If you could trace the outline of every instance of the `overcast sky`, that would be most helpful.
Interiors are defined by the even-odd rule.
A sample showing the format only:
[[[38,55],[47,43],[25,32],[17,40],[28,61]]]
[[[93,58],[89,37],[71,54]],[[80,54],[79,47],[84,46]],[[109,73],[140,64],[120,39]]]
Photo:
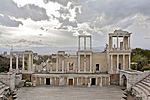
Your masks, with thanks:
[[[0,0],[0,51],[10,50],[11,46],[16,50],[23,50],[27,49],[31,50],[32,49],[40,53],[48,53],[55,50],[58,46],[61,49],[67,50],[68,48],[75,49],[77,46],[77,34],[91,34],[93,38],[93,46],[101,48],[104,47],[107,42],[107,37],[109,32],[112,32],[117,29],[121,29],[132,33],[131,42],[131,47],[134,48],[138,47],[148,49],[150,49],[150,7],[150,0]]]

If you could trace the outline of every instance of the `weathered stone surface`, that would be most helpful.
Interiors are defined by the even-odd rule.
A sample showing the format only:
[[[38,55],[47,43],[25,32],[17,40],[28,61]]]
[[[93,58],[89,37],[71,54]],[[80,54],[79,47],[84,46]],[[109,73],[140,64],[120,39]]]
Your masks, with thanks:
[[[91,87],[87,88],[83,87],[52,87],[46,86],[44,87],[35,87],[25,88],[21,88],[18,92],[17,96],[18,96],[17,100],[122,100],[123,92],[119,87],[112,86],[104,87]]]

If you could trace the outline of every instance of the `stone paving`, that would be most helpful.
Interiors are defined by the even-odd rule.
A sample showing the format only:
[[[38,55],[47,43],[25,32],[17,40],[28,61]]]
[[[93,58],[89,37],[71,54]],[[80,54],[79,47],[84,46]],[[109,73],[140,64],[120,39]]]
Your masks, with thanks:
[[[121,97],[123,97],[123,92],[120,87],[113,86],[103,87],[51,87],[45,86],[43,87],[24,87],[18,90],[17,93],[17,100],[125,100]]]

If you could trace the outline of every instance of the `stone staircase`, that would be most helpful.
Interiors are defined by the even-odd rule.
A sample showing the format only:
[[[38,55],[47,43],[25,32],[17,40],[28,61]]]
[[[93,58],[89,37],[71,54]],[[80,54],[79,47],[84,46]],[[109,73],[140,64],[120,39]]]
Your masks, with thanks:
[[[139,97],[143,100],[150,100],[150,73],[149,75],[145,77],[145,78],[138,82],[132,87],[132,91],[134,94],[135,95],[138,97]]]
[[[9,86],[8,86],[2,82],[0,80],[0,100],[8,100],[10,92],[10,90]]]

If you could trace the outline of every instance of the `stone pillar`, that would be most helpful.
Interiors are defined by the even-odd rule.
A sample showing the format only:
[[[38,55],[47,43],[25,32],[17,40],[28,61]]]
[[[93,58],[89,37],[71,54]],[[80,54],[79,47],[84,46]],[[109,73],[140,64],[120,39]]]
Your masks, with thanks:
[[[29,54],[28,63],[28,71],[31,71],[31,54]]]
[[[39,77],[40,84],[41,86],[41,77]]]
[[[108,83],[110,86],[110,75],[108,78]]]
[[[10,67],[9,69],[11,72],[12,68],[12,55],[10,55]]]
[[[123,70],[125,70],[125,55],[123,53]]]
[[[18,55],[16,55],[16,70],[20,69],[18,67]]]
[[[111,53],[110,57],[111,55],[111,73],[113,73],[113,55]]]
[[[85,85],[87,86],[88,85],[87,78],[86,76],[85,78]]]
[[[117,54],[117,74],[119,71],[119,54]]]
[[[23,53],[22,60],[22,70],[26,70],[23,68],[25,67],[24,64],[24,55]]]
[[[129,64],[128,67],[129,65],[129,70],[131,70],[131,65],[130,67],[131,63],[131,57],[129,53],[129,62],[128,60]]]
[[[123,35],[123,50],[125,50],[125,37]]]
[[[92,50],[92,39],[90,35],[90,50]]]
[[[78,72],[80,72],[80,55],[78,53]]]
[[[102,87],[102,77],[100,77],[100,87]]]
[[[112,36],[109,36],[109,49],[112,50]]]
[[[78,77],[76,77],[77,79],[77,87],[79,84]]]
[[[86,54],[84,54],[84,72],[86,72]]]
[[[90,72],[92,72],[92,54],[90,54]]]
[[[79,39],[78,42],[78,50],[80,50],[80,36],[77,38]]]
[[[130,36],[128,38],[129,40],[128,47],[130,50]]]
[[[119,46],[118,45],[119,40],[118,42],[118,35],[117,38],[117,51]]]
[[[44,76],[44,85],[46,85],[46,78]]]
[[[67,60],[67,71],[69,71],[69,62]]]
[[[84,50],[86,50],[86,36],[84,36]]]
[[[91,84],[91,78],[89,78],[90,80],[90,86]]]
[[[96,84],[98,87],[98,79],[100,78],[96,77]]]
[[[64,60],[62,60],[62,72],[64,72]]]
[[[56,72],[58,72],[58,56],[57,54],[56,63]]]

